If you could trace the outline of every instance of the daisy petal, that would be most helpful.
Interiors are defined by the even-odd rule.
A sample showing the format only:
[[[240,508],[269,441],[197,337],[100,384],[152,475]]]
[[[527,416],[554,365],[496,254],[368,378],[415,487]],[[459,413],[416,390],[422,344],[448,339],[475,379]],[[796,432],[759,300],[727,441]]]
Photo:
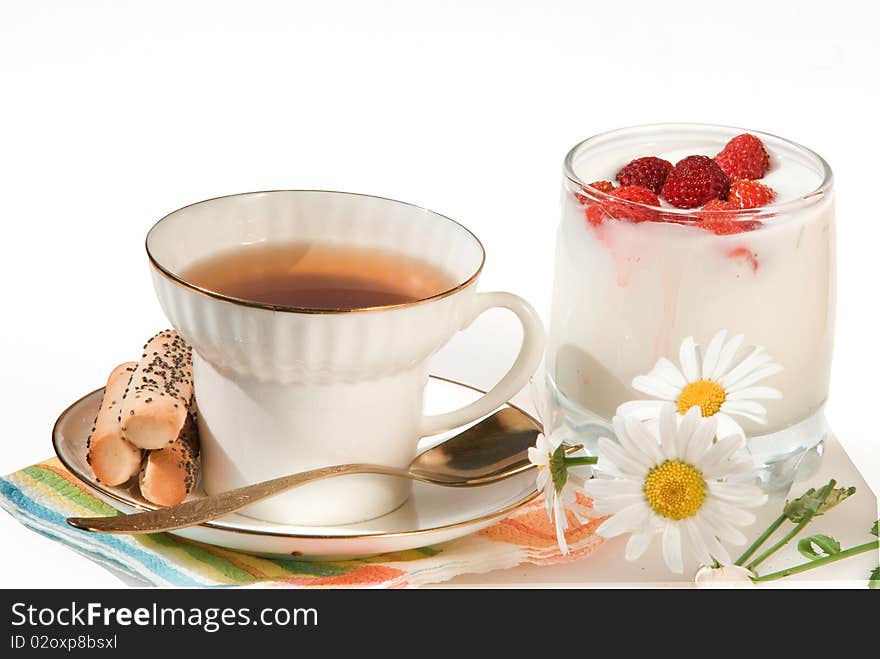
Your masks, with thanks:
[[[719,540],[731,545],[740,546],[746,544],[747,540],[746,536],[738,529],[714,516],[714,514],[711,516],[705,516],[706,522],[708,525],[711,518],[711,526],[715,528],[713,531]]]
[[[730,382],[734,382],[759,367],[772,361],[772,357],[766,352],[763,346],[753,346],[741,361],[719,378],[718,382],[724,385]]]
[[[562,555],[569,555],[569,550],[565,536],[564,531],[557,527],[556,532],[557,543],[559,547],[560,551]]]
[[[528,458],[531,463],[537,466],[547,466],[549,463],[549,454],[547,451],[543,451],[535,447],[528,447]]]
[[[702,534],[699,529],[696,523],[693,519],[688,519],[683,522],[686,537],[693,552],[698,561],[704,565],[712,565],[712,557],[706,544]]]
[[[756,518],[754,514],[739,507],[728,504],[717,499],[713,499],[706,504],[708,511],[716,512],[723,517],[723,519],[735,526],[748,526],[754,522]]]
[[[615,416],[612,420],[612,424],[619,444],[627,454],[631,458],[649,469],[655,465],[651,452],[650,442],[645,442],[639,431],[642,423],[637,420],[626,417]],[[631,429],[637,433],[634,437],[631,433]]]
[[[536,439],[535,448],[539,451],[545,453],[550,453],[550,445],[546,433],[539,433]]]
[[[611,462],[609,458],[605,457],[601,458],[602,462],[600,473],[612,480],[626,480],[636,478],[632,475],[626,474]],[[586,483],[589,484],[591,480]]]
[[[737,365],[717,380],[724,388],[729,390],[730,386],[735,383],[743,377],[754,371],[758,368],[772,361],[772,357],[766,353],[762,346],[757,346]]]
[[[556,532],[557,543],[563,555],[567,555],[569,551],[565,535],[565,531],[568,527],[568,521],[564,509],[558,501],[554,507],[554,521]]]
[[[745,544],[746,540],[745,535],[720,516],[714,510],[710,510],[709,506],[705,505],[700,511],[700,515],[703,523],[712,530],[713,535],[720,539],[735,545],[740,545]]]
[[[728,413],[732,413],[737,412],[751,414],[759,416],[765,416],[767,412],[766,408],[761,404],[751,400],[736,400],[732,401],[726,401],[722,404],[721,409]]]
[[[728,384],[727,390],[734,392],[744,388],[749,387],[759,381],[770,377],[783,371],[784,367],[779,364],[771,363],[755,370],[749,374],[744,375],[739,379]]]
[[[731,564],[731,558],[728,552],[719,541],[714,532],[703,520],[700,516],[697,516],[694,521],[704,541],[711,556],[723,565]]]
[[[744,339],[744,335],[741,334],[734,337],[722,348],[716,365],[714,370],[711,374],[709,380],[717,381],[725,374],[730,367]]]
[[[727,331],[723,329],[716,333],[710,341],[704,355],[702,367],[702,379],[708,380],[714,372],[716,366],[727,335]]]
[[[684,339],[680,348],[680,361],[683,374],[688,382],[693,382],[700,379],[700,362],[697,345],[693,337],[689,336]]]
[[[645,530],[631,535],[626,545],[625,556],[628,561],[632,561],[636,560],[642,556],[656,533],[652,527]]]
[[[683,573],[683,566],[680,531],[677,524],[673,523],[667,523],[663,531],[662,544],[663,557],[668,567],[675,573]]]
[[[708,483],[708,489],[714,497],[722,501],[735,505],[750,507],[756,507],[762,505],[766,502],[767,496],[756,486],[744,483],[734,483],[713,481]]]
[[[647,377],[657,378],[665,382],[679,390],[686,386],[687,382],[684,376],[681,372],[671,361],[664,357],[661,357]]]
[[[616,443],[606,438],[600,438],[598,444],[599,462],[602,463],[604,469],[604,460],[610,460],[616,468],[631,478],[641,479],[647,473],[648,468],[638,462],[631,457]]]
[[[631,454],[638,449],[649,458],[650,462],[646,465],[650,468],[664,461],[663,456],[656,439],[646,428],[643,423],[635,419],[628,417],[624,417],[623,421],[626,429],[626,439],[628,443],[635,445],[633,448],[627,447]],[[622,444],[623,444],[623,438],[619,438]]]
[[[712,444],[717,432],[717,419],[710,417],[699,422],[697,427],[690,439],[684,454],[685,461],[691,464],[698,464]]]
[[[537,489],[542,492],[546,491],[551,479],[551,475],[549,469],[543,468],[545,469],[539,469],[536,477],[536,481]]]
[[[632,387],[638,391],[665,400],[672,400],[678,397],[681,390],[674,387],[658,377],[641,375],[635,377],[632,382]]]
[[[616,415],[633,417],[643,421],[656,419],[660,414],[661,409],[670,403],[662,400],[634,400],[623,403],[616,409]]]
[[[722,412],[720,412],[713,416],[718,422],[717,435],[720,437],[724,437],[736,435],[745,438],[745,433],[741,426],[732,417]]]
[[[677,433],[677,455],[684,455],[691,438],[697,427],[703,417],[699,408],[693,406],[681,419]]]
[[[708,465],[699,467],[706,481],[747,473],[756,469],[752,460],[739,460],[734,462],[729,461],[725,462],[719,462],[713,465]]]
[[[555,490],[551,487],[544,490],[544,499],[545,509],[548,519],[552,521],[553,519],[553,509],[555,502],[556,495]]]
[[[721,409],[728,415],[736,416],[748,419],[758,424],[763,425],[767,423],[766,413],[764,414],[757,414],[743,411],[735,406],[724,407],[727,403],[723,404]]]
[[[602,515],[611,514],[617,514],[629,506],[640,502],[644,503],[645,499],[644,494],[640,492],[639,493],[623,495],[610,498],[595,498],[593,502],[593,507],[596,512]]]
[[[726,398],[731,401],[747,399],[751,400],[768,399],[781,399],[783,396],[781,392],[775,388],[764,386],[754,386],[728,392]]]
[[[569,524],[564,505],[560,497],[556,497],[554,501],[553,511],[554,513],[554,521],[558,527],[564,530],[568,530]]]
[[[742,436],[732,435],[719,440],[708,448],[698,461],[694,463],[697,468],[704,472],[708,469],[728,460],[743,446]]]
[[[565,429],[561,429],[561,428],[551,432],[547,437],[548,453],[553,453],[562,444],[565,437],[571,434]]]
[[[596,529],[596,533],[602,537],[609,538],[629,532],[641,530],[649,520],[650,515],[648,506],[641,502],[627,507],[604,522]]]
[[[676,459],[680,454],[678,451],[677,442],[678,425],[675,407],[670,404],[665,404],[661,410],[659,416],[659,430],[661,441],[661,447],[665,457],[668,460]]]
[[[594,498],[608,499],[643,493],[643,484],[640,480],[593,478],[586,482],[583,487],[584,491],[590,496]]]

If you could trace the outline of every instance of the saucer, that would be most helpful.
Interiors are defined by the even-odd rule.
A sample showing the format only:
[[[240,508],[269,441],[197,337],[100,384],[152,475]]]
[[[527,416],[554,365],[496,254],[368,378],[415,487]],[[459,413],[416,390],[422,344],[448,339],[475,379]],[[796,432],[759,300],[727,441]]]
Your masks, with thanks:
[[[338,560],[406,550],[442,543],[473,533],[487,527],[538,496],[535,485],[535,474],[528,470],[510,478],[493,484],[470,488],[446,487],[415,482],[409,499],[397,509],[381,517],[354,524],[330,526],[293,526],[263,521],[237,514],[230,514],[200,525],[169,532],[184,538],[253,554],[321,560]],[[101,401],[102,389],[97,389],[75,402],[60,415],[53,430],[53,445],[60,462],[94,494],[118,510],[128,513],[159,508],[141,497],[134,482],[113,488],[97,482],[85,459],[87,439]],[[430,414],[456,408],[477,399],[483,391],[462,383],[431,375],[426,389],[425,412]],[[463,427],[455,430],[423,438],[417,446],[421,452],[462,431]],[[190,498],[205,497],[204,493],[197,484]]]

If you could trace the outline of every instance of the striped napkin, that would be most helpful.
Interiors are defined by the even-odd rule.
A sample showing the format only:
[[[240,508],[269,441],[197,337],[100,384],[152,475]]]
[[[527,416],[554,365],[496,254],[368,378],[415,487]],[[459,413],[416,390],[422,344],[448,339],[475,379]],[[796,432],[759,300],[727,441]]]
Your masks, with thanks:
[[[569,513],[569,528],[566,535],[571,553],[563,557],[556,544],[555,531],[547,517],[542,499],[526,504],[492,526],[469,536],[438,545],[355,560],[324,562],[258,557],[165,534],[130,536],[92,534],[72,528],[64,521],[68,516],[114,515],[118,512],[91,493],[54,458],[0,478],[0,506],[27,527],[65,545],[99,563],[156,586],[201,586],[360,587],[396,588],[443,582],[464,573],[481,573],[528,563],[542,565],[577,559],[591,554],[603,541],[594,531],[604,518],[596,516],[582,520]],[[591,500],[579,494],[579,507],[591,509]]]

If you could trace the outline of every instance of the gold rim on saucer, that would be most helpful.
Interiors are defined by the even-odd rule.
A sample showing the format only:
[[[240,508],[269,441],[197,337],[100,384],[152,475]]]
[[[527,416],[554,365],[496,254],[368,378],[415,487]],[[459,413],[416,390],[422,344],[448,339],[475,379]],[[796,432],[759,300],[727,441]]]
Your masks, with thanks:
[[[384,533],[366,532],[362,533],[329,535],[303,534],[244,529],[229,525],[216,521],[211,521],[198,525],[219,531],[249,535],[278,537],[307,540],[349,540],[361,538],[382,538],[415,536],[439,532],[476,524],[503,517],[537,498],[539,494],[537,488],[533,488],[515,502],[509,505],[479,517],[450,524],[422,529]],[[69,405],[59,416],[53,426],[52,435],[53,450],[64,467],[86,486],[107,498],[129,507],[144,511],[155,510],[161,508],[143,500],[123,497],[96,481],[66,459],[59,445],[59,427],[75,407],[85,400],[104,390],[99,388],[84,395]],[[487,393],[480,388],[446,377],[430,375],[431,379],[449,383],[483,394]],[[535,417],[510,401],[505,404],[523,413],[540,428],[540,423]]]

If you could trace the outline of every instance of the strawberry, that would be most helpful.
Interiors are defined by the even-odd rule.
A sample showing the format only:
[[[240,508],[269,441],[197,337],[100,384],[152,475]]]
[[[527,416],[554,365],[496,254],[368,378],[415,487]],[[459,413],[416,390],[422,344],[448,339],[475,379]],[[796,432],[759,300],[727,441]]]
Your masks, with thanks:
[[[714,160],[706,156],[693,155],[685,158],[678,162],[669,174],[662,188],[661,195],[667,202],[676,207],[689,209],[701,206],[714,199],[726,199],[730,184],[729,178]]]
[[[619,202],[607,202],[603,205],[608,215],[615,219],[636,222],[651,221],[657,217],[657,212],[643,206],[660,207],[660,202],[656,194],[649,189],[641,186],[631,185],[618,188],[610,195],[623,201]]]
[[[649,189],[639,186],[621,186],[609,194],[611,196],[622,201],[605,201],[589,205],[585,214],[588,223],[594,226],[599,226],[606,219],[637,222],[650,221],[656,217],[656,212],[642,205],[660,207],[660,202],[656,195]]]
[[[762,226],[761,222],[754,220],[742,219],[742,216],[729,211],[736,211],[741,209],[737,201],[717,199],[713,199],[708,202],[696,213],[700,220],[696,225],[700,228],[714,233],[718,235],[730,235],[754,230]]]
[[[712,216],[711,211],[718,211],[735,210],[739,208],[736,204],[724,199],[712,199],[704,205],[698,215],[705,217]]]
[[[737,210],[736,205],[726,200],[718,199],[713,199],[706,203],[700,210],[695,213],[700,220],[697,224],[697,226],[706,230],[712,231],[716,225],[720,227],[725,225],[729,222],[730,214],[726,212],[718,212]]]
[[[614,191],[615,187],[613,183],[604,179],[603,181],[596,181],[585,187],[605,193],[610,193]],[[589,198],[586,195],[578,193],[573,193],[581,205],[586,205],[591,203]]]
[[[606,213],[600,204],[592,204],[587,206],[585,212],[585,216],[587,223],[594,227],[599,227],[608,217]]]
[[[737,220],[736,217],[727,217],[728,213],[708,213],[695,225],[700,228],[711,232],[717,235],[729,235],[736,234],[757,229],[762,226],[762,222],[751,220]]]
[[[612,182],[606,180],[598,181],[589,184],[589,188],[593,188],[607,194],[614,192],[615,188],[614,184]]]
[[[611,196],[628,201],[653,206],[660,207],[660,202],[656,194],[648,188],[638,185],[628,185],[615,189],[611,194]]]
[[[757,208],[772,203],[776,195],[773,189],[757,181],[749,180],[739,180],[732,183],[728,196],[728,202],[734,204],[735,207],[741,209],[748,209]]]
[[[655,194],[659,194],[669,173],[673,168],[672,163],[660,158],[650,156],[635,159],[622,168],[616,175],[616,180],[623,186],[641,186],[650,190]]]
[[[732,180],[755,179],[762,178],[768,171],[770,163],[770,157],[760,139],[753,135],[746,133],[732,138],[714,159]]]

